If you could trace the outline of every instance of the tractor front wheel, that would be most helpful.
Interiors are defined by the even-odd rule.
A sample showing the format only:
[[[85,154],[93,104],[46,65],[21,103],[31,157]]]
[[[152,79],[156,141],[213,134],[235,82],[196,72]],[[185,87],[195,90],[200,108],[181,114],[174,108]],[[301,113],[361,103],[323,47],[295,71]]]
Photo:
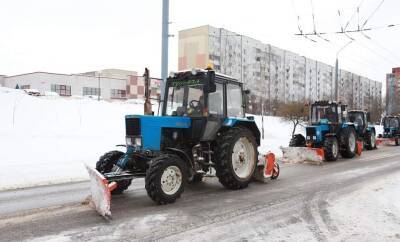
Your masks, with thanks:
[[[323,147],[326,161],[335,161],[338,159],[339,149],[338,141],[336,137],[326,137],[324,143],[324,147]]]
[[[355,156],[357,149],[357,139],[355,130],[352,128],[345,128],[344,130],[343,128],[341,139],[341,153],[342,157],[347,158],[352,158]]]
[[[239,189],[247,187],[253,176],[256,167],[258,154],[256,141],[251,131],[245,128],[238,127],[234,127],[220,134],[216,142],[216,146],[214,151],[216,164],[216,175],[223,186],[229,189]]]
[[[367,134],[366,141],[366,146],[365,146],[367,150],[377,149],[376,148],[376,136],[375,131],[372,130],[372,131]]]
[[[187,180],[187,168],[185,163],[179,156],[171,154],[165,154],[153,159],[146,173],[145,182],[145,186],[148,195],[152,200],[161,205],[166,204],[173,203],[180,197],[184,190],[184,186]]]
[[[111,172],[113,168],[121,157],[125,154],[124,153],[120,151],[114,150],[116,151],[111,151],[106,153],[102,156],[100,157],[98,162],[96,164],[96,170],[103,174]],[[123,193],[123,191],[127,189],[131,184],[132,180],[125,180],[121,181],[117,181],[117,187],[110,193],[114,195]]]

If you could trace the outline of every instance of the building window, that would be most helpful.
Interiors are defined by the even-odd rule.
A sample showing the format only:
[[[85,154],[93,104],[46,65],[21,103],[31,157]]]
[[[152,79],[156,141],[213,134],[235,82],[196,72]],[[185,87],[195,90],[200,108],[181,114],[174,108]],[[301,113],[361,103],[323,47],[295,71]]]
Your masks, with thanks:
[[[101,95],[101,91],[100,88],[87,87],[83,87],[83,95],[85,96],[90,95],[95,96],[99,96]]]
[[[58,93],[61,96],[71,96],[71,86],[67,85],[61,85],[55,84],[51,84],[51,91],[54,92]]]
[[[31,89],[30,86],[31,85],[21,85],[20,89]]]
[[[111,98],[126,98],[126,90],[115,89],[111,89]]]

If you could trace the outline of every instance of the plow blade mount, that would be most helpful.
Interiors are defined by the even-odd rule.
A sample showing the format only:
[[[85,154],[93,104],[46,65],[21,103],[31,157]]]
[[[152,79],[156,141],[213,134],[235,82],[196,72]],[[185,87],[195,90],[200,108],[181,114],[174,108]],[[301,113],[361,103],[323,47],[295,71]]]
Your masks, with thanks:
[[[91,199],[91,203],[92,205],[100,215],[106,218],[111,218],[111,191],[117,187],[117,183],[113,182],[109,183],[107,179],[100,173],[95,169],[85,164],[85,166],[89,174],[90,179]]]
[[[254,179],[261,182],[265,182],[270,179],[277,179],[279,175],[280,171],[279,165],[276,162],[275,156],[273,153],[269,152],[265,155],[260,155],[258,164],[257,165],[256,170],[254,174]]]
[[[282,153],[283,151],[282,161],[286,163],[310,163],[321,164],[324,160],[324,150],[321,148],[299,147],[281,147]]]
[[[377,138],[376,140],[376,144],[377,146],[382,145],[395,145],[395,142],[396,144],[395,138]]]

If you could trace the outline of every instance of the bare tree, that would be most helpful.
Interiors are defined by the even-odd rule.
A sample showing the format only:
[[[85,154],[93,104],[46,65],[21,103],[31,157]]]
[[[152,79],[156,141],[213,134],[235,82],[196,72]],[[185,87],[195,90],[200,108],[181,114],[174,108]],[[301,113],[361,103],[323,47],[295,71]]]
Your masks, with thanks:
[[[283,119],[287,121],[291,121],[293,124],[292,136],[295,134],[297,126],[304,122],[308,119],[308,107],[304,104],[303,103],[291,102],[292,103],[282,104],[280,107],[278,114]]]

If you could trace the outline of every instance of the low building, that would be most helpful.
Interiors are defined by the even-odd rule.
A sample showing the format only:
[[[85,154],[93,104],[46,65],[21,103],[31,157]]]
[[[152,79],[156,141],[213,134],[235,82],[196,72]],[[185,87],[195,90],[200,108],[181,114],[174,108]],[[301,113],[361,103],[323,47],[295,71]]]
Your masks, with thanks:
[[[64,97],[75,96],[101,96],[101,98],[106,100],[129,99],[144,99],[144,78],[137,75],[137,72],[114,69],[108,69],[106,70],[89,72],[78,74],[66,74],[43,72],[36,72],[10,76],[0,76],[0,82],[3,86],[11,88],[30,89],[35,89],[44,94],[49,91],[55,92]],[[160,79],[152,78],[150,85],[152,97],[155,99],[160,92]]]
[[[6,77],[5,75],[0,75],[0,87],[3,86],[4,86],[4,82]]]

